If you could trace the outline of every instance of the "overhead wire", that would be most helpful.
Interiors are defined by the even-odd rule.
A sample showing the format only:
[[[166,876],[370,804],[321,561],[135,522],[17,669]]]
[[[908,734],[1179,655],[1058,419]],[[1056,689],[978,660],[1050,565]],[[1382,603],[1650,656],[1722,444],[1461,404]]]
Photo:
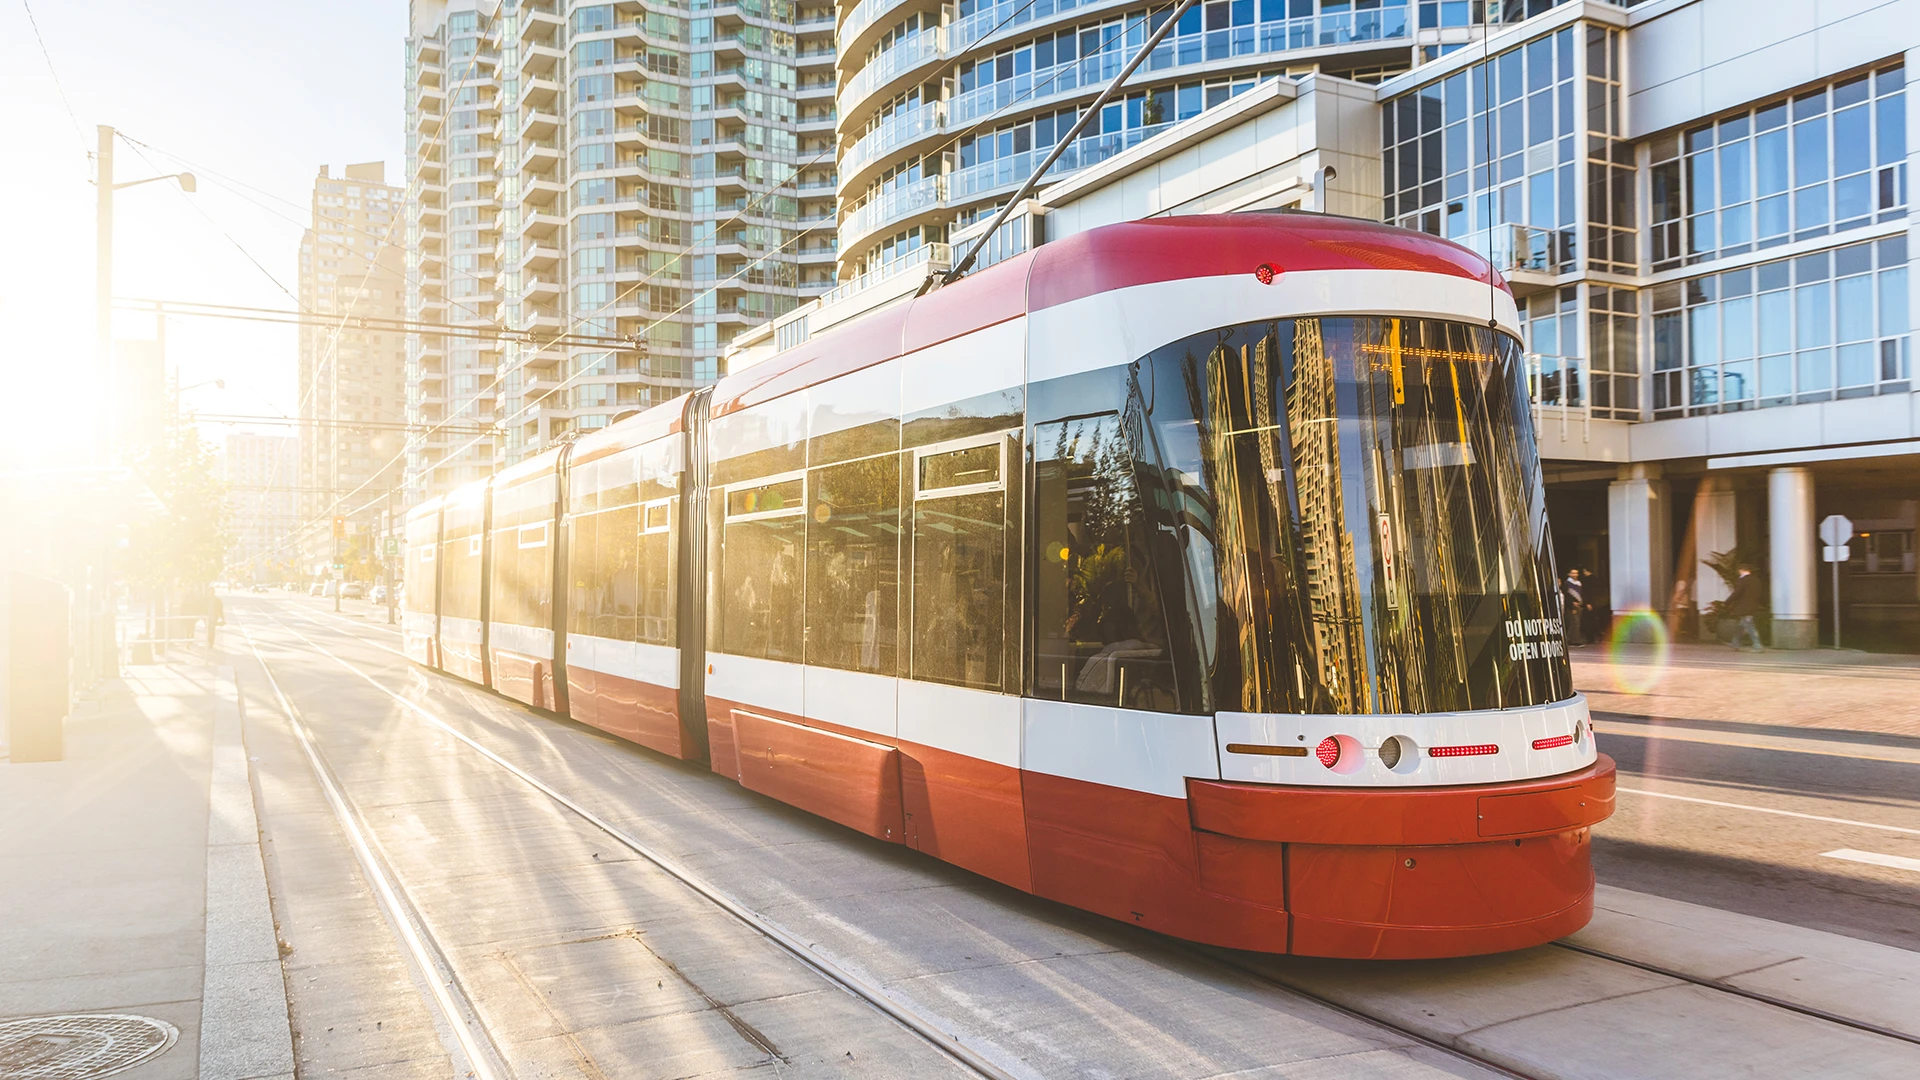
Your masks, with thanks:
[[[801,173],[826,159],[837,148],[831,143],[817,155],[795,167],[779,184],[773,185],[714,228],[712,234],[688,245],[637,282],[588,313],[574,316],[568,330],[598,316],[654,280],[659,273],[718,236],[723,229],[739,221],[766,200],[787,188]],[[819,223],[797,231],[781,244],[752,260],[730,277],[692,295],[685,303],[651,321],[636,337],[640,337],[693,305],[697,300],[724,287],[820,227]],[[980,126],[1031,97],[1060,78],[1064,69],[956,132],[931,153],[940,153]],[[352,517],[385,500],[382,495],[340,515],[333,512],[368,486],[368,480],[336,501],[325,513],[302,523],[296,530],[296,537],[336,516]],[[582,368],[499,422],[502,429],[590,371]],[[1173,0],[1134,19],[1122,23],[1101,41],[1099,52],[1103,52],[1129,30],[1149,24],[1155,12],[1177,6],[1177,0]],[[479,436],[447,452],[431,465],[423,466],[415,476],[440,467],[489,436]],[[1037,1],[1027,0],[976,40],[987,40]],[[413,448],[414,440],[410,438],[406,447],[375,474],[381,473]],[[497,375],[482,392],[498,385],[503,376]],[[551,342],[533,350],[534,356],[552,346]],[[291,538],[282,547],[291,546],[297,539]],[[428,437],[438,429],[429,429]]]
[[[83,126],[78,119],[60,79],[43,36],[28,0],[22,0],[22,5],[40,50],[57,93],[74,129],[82,144],[83,150],[91,156],[92,149],[88,142]]]

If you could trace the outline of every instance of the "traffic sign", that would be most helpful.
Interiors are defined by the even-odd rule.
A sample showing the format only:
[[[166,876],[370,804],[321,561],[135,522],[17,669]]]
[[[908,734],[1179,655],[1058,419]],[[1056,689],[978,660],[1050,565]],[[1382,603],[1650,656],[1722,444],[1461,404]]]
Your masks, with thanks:
[[[386,557],[396,557],[399,553],[399,541],[397,537],[388,537],[384,539],[383,554]]]
[[[1853,536],[1853,522],[1843,515],[1835,514],[1824,518],[1819,526],[1819,534],[1824,543],[1830,547],[1834,547],[1846,544]]]
[[[1837,651],[1841,646],[1841,605],[1839,593],[1839,565],[1849,559],[1850,549],[1848,542],[1853,536],[1853,525],[1850,519],[1843,515],[1835,514],[1824,518],[1819,525],[1819,533],[1825,545],[1823,560],[1831,565],[1834,621],[1833,625],[1834,647]]]
[[[1846,544],[1839,545],[1827,545],[1823,547],[1823,561],[1830,563],[1842,563],[1850,560],[1850,545]]]

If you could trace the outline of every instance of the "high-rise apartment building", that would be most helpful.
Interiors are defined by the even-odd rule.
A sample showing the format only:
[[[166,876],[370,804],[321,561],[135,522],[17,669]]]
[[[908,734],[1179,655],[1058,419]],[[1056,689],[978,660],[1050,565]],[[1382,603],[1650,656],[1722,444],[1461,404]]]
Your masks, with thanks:
[[[840,226],[839,277],[872,279],[945,258],[950,233],[991,215],[1045,158],[1083,111],[1170,13],[1169,7],[1132,0],[861,0],[843,4],[838,36],[844,78],[838,96]],[[1370,84],[1461,48],[1495,26],[1553,8],[1558,0],[1206,0],[1190,8],[1120,95],[1112,99],[1047,174],[1054,180],[1096,165],[1270,77],[1323,72]]]
[[[302,442],[299,437],[239,432],[227,436],[224,452],[224,475],[227,483],[232,543],[228,554],[229,580],[237,582],[277,582],[296,578],[297,563],[293,550],[287,546],[302,521],[299,482]]]
[[[352,517],[354,529],[376,525],[384,504],[368,506],[401,480],[406,412],[406,335],[393,329],[362,325],[360,319],[400,320],[406,316],[407,289],[403,224],[404,190],[386,184],[383,163],[349,164],[338,178],[322,166],[312,192],[312,225],[303,236],[300,253],[299,300],[302,310],[319,318],[299,331],[298,393],[301,430],[298,472],[303,526],[297,538],[303,573],[324,574],[334,557],[329,517],[367,508]]]
[[[561,3],[555,0],[413,0],[408,56],[409,250],[412,317],[476,330],[470,335],[415,335],[409,352],[409,420],[425,429],[410,440],[410,497],[436,495],[580,430],[589,429],[717,378],[719,354],[738,332],[793,308],[803,296],[831,287],[834,274],[834,13],[830,4],[759,0],[709,4]],[[553,345],[568,332],[635,342],[628,348]]]

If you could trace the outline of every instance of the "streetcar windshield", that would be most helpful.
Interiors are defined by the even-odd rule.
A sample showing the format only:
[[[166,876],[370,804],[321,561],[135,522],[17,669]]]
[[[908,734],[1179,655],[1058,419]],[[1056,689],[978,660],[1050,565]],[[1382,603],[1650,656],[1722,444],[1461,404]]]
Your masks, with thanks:
[[[1517,342],[1485,327],[1435,320],[1376,317],[1321,317],[1244,324],[1202,334],[1155,351],[1132,375],[1151,419],[1144,456],[1157,459],[1175,520],[1195,655],[1216,710],[1307,713],[1408,713],[1511,707],[1559,700],[1571,696],[1538,460]]]

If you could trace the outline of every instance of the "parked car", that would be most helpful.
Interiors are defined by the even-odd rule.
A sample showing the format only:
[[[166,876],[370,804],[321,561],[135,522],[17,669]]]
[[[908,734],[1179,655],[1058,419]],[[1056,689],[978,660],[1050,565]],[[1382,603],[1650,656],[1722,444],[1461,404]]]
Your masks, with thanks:
[[[308,592],[308,596],[322,596],[327,595],[325,583],[316,582],[310,585]]]
[[[384,585],[375,585],[369,596],[370,602],[377,604],[385,603],[387,599],[388,588]]]
[[[362,583],[356,582],[351,582],[344,585],[341,595],[343,598],[354,599],[362,598],[365,594],[365,587]]]

